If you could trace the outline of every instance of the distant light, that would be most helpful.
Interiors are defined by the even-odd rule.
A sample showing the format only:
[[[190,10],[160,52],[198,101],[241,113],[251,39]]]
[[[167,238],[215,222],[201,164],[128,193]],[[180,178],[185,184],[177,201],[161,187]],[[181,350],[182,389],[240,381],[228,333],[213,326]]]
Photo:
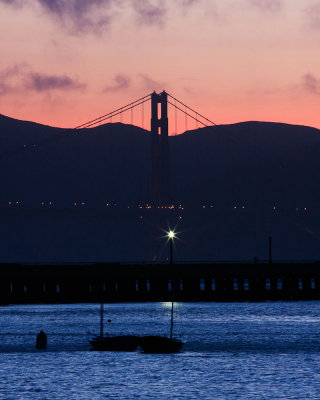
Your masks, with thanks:
[[[173,239],[175,237],[175,233],[174,232],[170,230],[168,233],[168,235],[169,239]]]

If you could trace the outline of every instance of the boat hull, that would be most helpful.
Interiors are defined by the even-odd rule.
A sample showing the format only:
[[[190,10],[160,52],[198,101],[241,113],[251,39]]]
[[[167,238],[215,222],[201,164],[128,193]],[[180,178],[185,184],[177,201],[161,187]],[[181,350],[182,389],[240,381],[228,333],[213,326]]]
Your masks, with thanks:
[[[119,336],[101,337],[99,336],[89,341],[92,350],[103,351],[135,351],[139,344],[139,338],[136,336],[127,335],[129,336]]]
[[[167,337],[157,336],[146,336],[141,338],[140,339],[140,346],[144,353],[167,353],[165,354],[174,353],[179,353],[185,343],[180,340],[176,339],[171,339]]]

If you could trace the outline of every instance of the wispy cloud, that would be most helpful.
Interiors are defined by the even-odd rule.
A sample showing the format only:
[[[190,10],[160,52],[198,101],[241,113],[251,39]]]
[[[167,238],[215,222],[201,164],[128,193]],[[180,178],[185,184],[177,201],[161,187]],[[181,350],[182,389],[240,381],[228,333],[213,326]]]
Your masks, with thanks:
[[[26,85],[25,83],[26,88],[34,90],[40,92],[51,90],[73,90],[84,89],[85,85],[73,79],[66,75],[50,75],[42,74],[34,72],[30,72],[26,78]]]
[[[320,31],[320,1],[317,1],[312,5],[308,7],[304,10],[305,19],[306,23],[310,28],[315,29]]]
[[[300,77],[299,81],[295,83],[279,86],[270,86],[266,87],[255,84],[253,89],[247,91],[248,96],[265,96],[263,97],[272,96],[276,96],[278,97],[282,95],[291,97],[300,95],[301,97],[302,92],[305,96],[307,94],[314,95],[320,95],[320,78],[317,78],[314,74],[310,73],[306,73]]]
[[[199,3],[199,0],[179,0],[180,5],[182,5],[184,7],[188,7],[193,5]]]
[[[316,78],[313,74],[309,73],[306,74],[302,76],[302,83],[303,89],[307,92],[311,94],[318,95],[320,95],[320,79]]]
[[[4,95],[10,93],[14,91],[17,85],[16,81],[19,76],[24,68],[25,68],[25,64],[19,64],[12,66],[2,70],[0,70],[0,95]]]
[[[276,12],[280,10],[283,6],[283,0],[249,0],[249,3],[254,7],[258,9],[263,12]]]
[[[6,68],[0,71],[0,95],[5,95],[21,91],[25,88],[25,82],[26,76],[30,73],[27,63],[20,63]]]
[[[205,7],[202,0],[176,0],[172,2],[168,0],[70,0],[0,0],[0,5],[12,6],[18,8],[36,5],[40,6],[40,9],[54,21],[62,25],[69,34],[80,35],[89,33],[100,34],[109,28],[127,10],[131,10],[135,23],[139,25],[156,26],[160,27],[165,25],[169,13],[173,10],[178,8],[184,13],[187,9],[202,3],[201,8]]]
[[[147,90],[153,91],[153,90],[157,91],[164,90],[164,89],[166,86],[167,85],[163,82],[158,81],[151,78],[147,75],[143,74],[139,74],[138,77],[140,78],[142,87]]]
[[[165,2],[160,0],[156,1],[146,0],[133,0],[132,3],[135,12],[138,18],[138,22],[147,25],[155,25],[155,24],[160,26],[164,25],[167,13],[167,10],[165,6]]]
[[[86,32],[100,33],[109,27],[112,19],[112,15],[111,6],[119,1],[114,0],[37,0],[44,9],[47,12],[56,18],[68,28],[71,33],[88,33]]]
[[[103,31],[108,28],[111,23],[114,9],[112,5],[120,5],[124,0],[23,0],[1,0],[0,3],[7,5],[16,7],[27,6],[34,4],[40,5],[43,11],[54,20],[64,26],[67,31],[72,34],[95,33],[99,34]]]
[[[114,92],[126,89],[130,86],[131,82],[130,78],[126,75],[122,74],[117,74],[114,79],[114,83],[110,85],[105,86],[105,87],[103,90],[104,93],[110,92]]]
[[[27,64],[18,64],[0,71],[0,95],[29,91],[40,92],[47,92],[55,90],[66,91],[84,89],[86,85],[80,82],[76,79],[73,79],[67,75],[44,74],[39,72],[32,71]]]
[[[23,0],[0,0],[0,4],[9,5],[17,8],[23,6],[24,3]]]

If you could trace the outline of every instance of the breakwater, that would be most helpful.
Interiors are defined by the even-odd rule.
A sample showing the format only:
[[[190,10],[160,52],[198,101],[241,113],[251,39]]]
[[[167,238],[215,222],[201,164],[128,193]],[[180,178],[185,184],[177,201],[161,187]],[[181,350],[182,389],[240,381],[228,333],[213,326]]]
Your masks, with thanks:
[[[0,264],[0,303],[5,304],[101,302],[120,302],[171,301],[174,292],[174,298],[178,301],[256,301],[279,300],[320,300],[320,263],[310,263],[236,264],[176,264],[173,269],[169,264],[103,264],[71,265],[34,265]]]

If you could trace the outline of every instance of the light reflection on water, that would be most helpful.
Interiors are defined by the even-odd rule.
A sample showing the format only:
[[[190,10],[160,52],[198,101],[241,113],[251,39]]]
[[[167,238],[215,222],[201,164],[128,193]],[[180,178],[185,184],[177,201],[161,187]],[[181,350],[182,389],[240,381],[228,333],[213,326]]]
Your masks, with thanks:
[[[174,355],[149,355],[138,353],[89,352],[88,338],[99,331],[99,304],[63,305],[33,305],[0,307],[0,399],[134,399],[230,399],[235,398],[318,399],[320,386],[320,302],[278,303],[182,303],[175,306],[175,334],[187,342],[182,353]],[[105,318],[113,321],[105,326],[110,334],[169,334],[170,307],[161,303],[105,305]],[[36,351],[34,347],[36,334],[42,329],[48,334],[48,350]]]

